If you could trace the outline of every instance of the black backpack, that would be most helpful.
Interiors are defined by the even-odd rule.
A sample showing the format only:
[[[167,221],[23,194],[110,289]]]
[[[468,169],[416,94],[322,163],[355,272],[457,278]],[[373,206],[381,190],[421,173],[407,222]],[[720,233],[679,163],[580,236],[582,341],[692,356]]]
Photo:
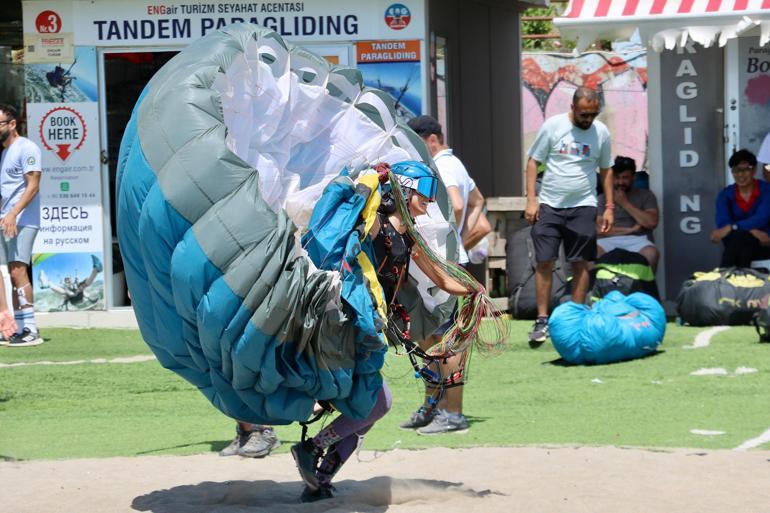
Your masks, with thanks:
[[[535,290],[535,275],[536,263],[534,251],[534,244],[531,237],[531,225],[517,231],[507,238],[506,247],[507,260],[506,265],[509,293],[508,310],[515,319],[535,319],[537,315],[537,308]],[[562,247],[554,268],[549,311],[558,306],[564,297],[570,293],[569,280],[565,271],[567,267]]]
[[[684,282],[677,299],[677,312],[683,322],[695,326],[733,325],[750,324],[757,313],[767,306],[770,295],[770,281],[768,274],[752,269],[731,267],[733,268],[719,268],[712,271],[695,273],[692,278]]]
[[[660,301],[659,293],[654,273],[646,258],[639,253],[617,248],[606,253],[597,259],[592,275],[593,286],[589,294],[591,300],[601,299],[611,291],[616,290],[626,295],[636,292],[643,292]]]

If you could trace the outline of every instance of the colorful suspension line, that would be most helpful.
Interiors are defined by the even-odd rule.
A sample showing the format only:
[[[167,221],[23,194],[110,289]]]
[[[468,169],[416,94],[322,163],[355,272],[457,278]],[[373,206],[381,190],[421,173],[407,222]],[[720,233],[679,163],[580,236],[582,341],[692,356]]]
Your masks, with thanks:
[[[444,335],[439,343],[424,352],[429,355],[460,354],[474,346],[480,350],[487,351],[501,348],[508,334],[507,325],[484,288],[464,268],[437,255],[416,228],[408,209],[404,195],[396,192],[401,192],[401,186],[394,174],[388,170],[388,178],[397,210],[408,233],[417,248],[430,262],[433,266],[472,292],[460,300],[456,317],[451,327]],[[481,319],[487,319],[482,325]]]

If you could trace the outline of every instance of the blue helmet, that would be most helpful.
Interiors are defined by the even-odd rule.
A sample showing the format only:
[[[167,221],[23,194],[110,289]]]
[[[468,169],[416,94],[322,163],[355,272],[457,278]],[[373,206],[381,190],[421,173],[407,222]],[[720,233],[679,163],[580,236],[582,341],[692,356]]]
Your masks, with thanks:
[[[431,201],[435,201],[438,184],[438,180],[433,170],[423,163],[418,161],[402,161],[392,165],[391,170],[398,180],[403,188],[409,188],[426,197]]]

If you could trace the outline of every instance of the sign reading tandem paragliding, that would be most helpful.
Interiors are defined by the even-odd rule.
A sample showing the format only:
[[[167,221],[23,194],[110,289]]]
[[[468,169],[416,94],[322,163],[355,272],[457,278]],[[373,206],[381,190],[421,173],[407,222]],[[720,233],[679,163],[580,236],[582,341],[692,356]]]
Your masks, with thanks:
[[[344,0],[309,0],[298,2],[257,2],[228,0],[188,2],[153,0],[133,0],[129,2],[82,0],[24,1],[25,31],[31,37],[41,35],[33,28],[36,17],[45,12],[61,31],[73,33],[75,46],[91,46],[186,45],[212,32],[234,23],[258,24],[294,42],[346,41],[363,39],[424,38],[425,1],[420,0],[378,1]]]
[[[356,46],[357,67],[362,72],[366,86],[374,87],[387,92],[394,100],[398,119],[406,121],[421,114],[422,110],[422,78],[419,40],[402,40],[392,41],[381,40],[359,42]]]

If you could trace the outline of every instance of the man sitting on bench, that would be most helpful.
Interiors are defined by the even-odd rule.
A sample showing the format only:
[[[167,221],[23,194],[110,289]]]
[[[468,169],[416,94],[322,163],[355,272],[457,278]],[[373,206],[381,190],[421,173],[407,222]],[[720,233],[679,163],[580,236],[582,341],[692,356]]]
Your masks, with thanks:
[[[659,219],[659,212],[656,197],[650,190],[633,187],[636,170],[636,164],[633,158],[621,156],[616,156],[613,167],[615,217],[615,223],[611,230],[606,234],[599,233],[597,241],[599,257],[614,249],[619,248],[632,252],[639,253],[645,257],[654,271],[657,265],[660,253],[651,238],[652,232],[657,226]],[[601,193],[598,197],[597,224],[600,227],[606,202],[605,195]]]

